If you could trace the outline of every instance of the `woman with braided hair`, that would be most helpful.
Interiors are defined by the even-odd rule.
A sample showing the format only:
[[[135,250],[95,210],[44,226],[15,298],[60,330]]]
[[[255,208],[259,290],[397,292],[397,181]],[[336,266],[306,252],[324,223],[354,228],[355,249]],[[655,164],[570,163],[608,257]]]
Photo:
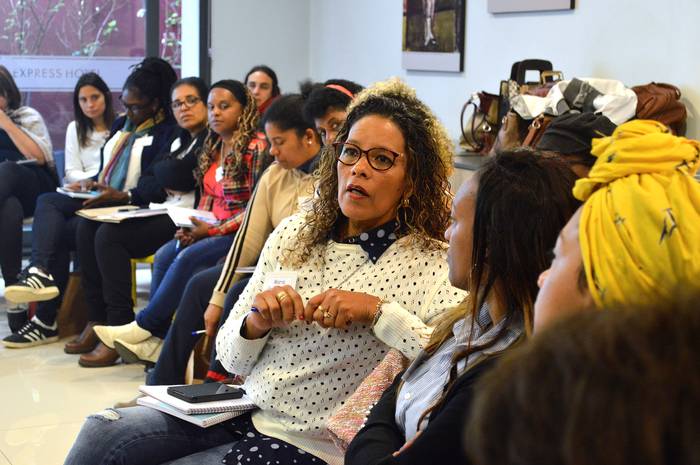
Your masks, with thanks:
[[[115,347],[118,344],[128,349],[122,353],[134,352],[128,348],[138,343],[141,358],[156,360],[161,347],[162,337],[166,334],[189,277],[197,272],[215,265],[218,260],[225,256],[244,218],[247,204],[256,183],[266,164],[265,150],[267,143],[257,131],[259,116],[254,98],[240,81],[222,80],[211,85],[207,101],[210,132],[204,144],[195,173],[200,190],[199,210],[211,211],[219,222],[213,225],[192,217],[193,228],[178,228],[174,238],[159,249],[155,256],[149,304],[129,324],[97,325],[94,330],[101,343],[117,357]]]

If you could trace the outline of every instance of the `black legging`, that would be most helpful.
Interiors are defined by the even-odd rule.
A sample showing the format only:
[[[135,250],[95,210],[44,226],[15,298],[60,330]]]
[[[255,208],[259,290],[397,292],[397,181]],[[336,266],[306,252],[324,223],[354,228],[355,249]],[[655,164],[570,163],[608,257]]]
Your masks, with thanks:
[[[82,275],[81,281],[89,308],[88,318],[92,321],[105,322],[110,325],[121,325],[133,321],[134,317],[133,307],[134,303],[131,296],[131,267],[130,260],[151,255],[174,235],[176,228],[167,214],[153,217],[128,220],[119,224],[101,223],[81,218],[77,226],[76,244]]]
[[[12,161],[1,161],[0,166],[0,268],[6,286],[17,283],[17,276],[21,270],[22,240],[22,227],[23,219],[33,215],[37,198],[42,193],[55,188],[56,186],[45,169],[39,166],[28,166],[20,165]]]

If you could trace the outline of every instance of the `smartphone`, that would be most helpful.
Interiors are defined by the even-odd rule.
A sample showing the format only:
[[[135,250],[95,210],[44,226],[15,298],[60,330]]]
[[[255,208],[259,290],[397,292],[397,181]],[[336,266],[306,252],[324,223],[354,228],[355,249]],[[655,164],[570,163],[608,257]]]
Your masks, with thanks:
[[[242,389],[220,383],[206,383],[202,384],[179,386],[172,386],[167,389],[167,393],[177,398],[190,403],[197,403],[241,398],[246,391]]]

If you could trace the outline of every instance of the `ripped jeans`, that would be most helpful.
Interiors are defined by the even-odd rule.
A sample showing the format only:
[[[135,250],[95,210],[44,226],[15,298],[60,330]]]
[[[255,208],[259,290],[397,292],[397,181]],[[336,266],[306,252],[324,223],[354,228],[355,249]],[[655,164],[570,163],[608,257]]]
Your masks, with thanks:
[[[109,409],[88,417],[65,461],[65,465],[153,465],[167,463],[182,457],[192,456],[193,462],[178,461],[177,464],[219,464],[237,438],[234,432],[221,424],[203,428],[149,408],[139,406],[122,409]]]
[[[247,465],[284,464],[309,465],[326,465],[322,460],[283,441],[264,435],[256,430],[248,412],[231,420],[207,428],[203,428],[149,408],[138,406],[124,409],[109,409],[88,417],[66,459],[65,465],[211,465],[225,463],[229,465],[243,463]]]

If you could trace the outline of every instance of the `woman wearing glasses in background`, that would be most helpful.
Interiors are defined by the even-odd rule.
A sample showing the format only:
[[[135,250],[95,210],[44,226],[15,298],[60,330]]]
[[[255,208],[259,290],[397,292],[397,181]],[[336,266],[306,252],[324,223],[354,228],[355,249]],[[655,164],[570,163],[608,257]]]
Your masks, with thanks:
[[[82,187],[98,189],[101,194],[85,201],[54,192],[43,194],[38,198],[34,221],[34,230],[42,233],[32,235],[32,255],[29,266],[22,272],[21,281],[6,289],[6,297],[14,302],[48,301],[58,297],[68,278],[68,251],[77,249],[76,233],[80,218],[74,213],[83,208],[123,204],[146,205],[150,202],[163,202],[165,193],[153,174],[152,166],[158,155],[167,151],[174,127],[170,106],[169,90],[177,78],[171,66],[160,58],[146,58],[136,66],[125,82],[121,98],[126,114],[117,119],[113,126],[111,135],[101,150],[100,170],[98,175],[86,182],[75,182],[67,188],[80,191]],[[19,348],[48,343],[58,339],[56,320],[58,305],[41,305],[35,316],[16,332],[2,341],[6,346]],[[99,279],[99,272],[94,261],[81,256],[80,261],[84,285],[87,279]]]
[[[449,285],[442,235],[449,218],[448,180],[452,151],[448,136],[430,110],[401,81],[387,81],[358,94],[335,146],[323,152],[319,170],[318,194],[312,201],[311,209],[284,219],[267,240],[253,275],[216,339],[220,359],[229,371],[246,376],[243,387],[260,409],[221,424],[204,429],[154,410],[138,407],[115,410],[121,419],[109,422],[93,415],[87,421],[65,463],[69,464],[102,464],[219,463],[225,455],[227,463],[341,464],[344,456],[327,436],[326,422],[393,346],[411,359],[418,354],[430,333],[429,324],[446,309],[458,303],[465,294]],[[265,282],[273,271],[285,271],[297,278],[295,283],[266,289]]]

